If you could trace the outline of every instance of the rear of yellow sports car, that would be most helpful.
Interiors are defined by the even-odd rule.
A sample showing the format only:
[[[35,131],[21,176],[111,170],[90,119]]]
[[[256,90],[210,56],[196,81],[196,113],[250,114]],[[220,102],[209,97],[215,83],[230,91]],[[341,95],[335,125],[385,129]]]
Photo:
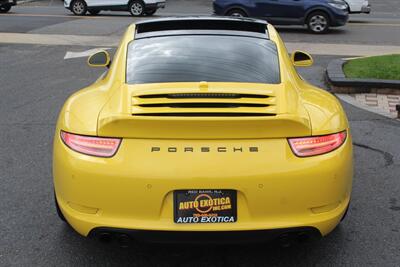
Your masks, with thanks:
[[[211,240],[213,236],[221,234],[228,236],[286,237],[300,238],[309,235],[326,235],[334,229],[343,217],[350,201],[352,174],[352,141],[345,115],[337,100],[328,93],[310,86],[298,77],[283,45],[274,29],[257,21],[234,19],[197,19],[189,21],[181,20],[136,25],[129,28],[120,45],[108,74],[91,86],[71,96],[61,111],[54,140],[54,182],[57,204],[62,215],[73,228],[84,236],[95,235],[139,239],[147,234],[159,237],[169,233],[176,237],[189,233]],[[234,76],[243,81],[218,81],[218,68],[207,79],[184,81],[181,75],[159,69],[148,74],[150,70],[140,66],[152,67],[154,63],[135,65],[146,57],[158,56],[158,66],[186,55],[178,43],[186,43],[186,50],[200,43],[201,50],[209,42],[216,48],[216,41],[227,42],[234,40],[234,44],[224,43],[224,51],[234,49],[228,53],[242,53],[234,46],[247,45],[250,40],[241,36],[247,30],[251,36],[246,38],[256,38],[257,28],[247,27],[247,23],[259,23],[268,34],[268,40],[255,40],[257,47],[268,41],[268,51],[277,56],[277,78],[268,75],[270,83],[253,82],[235,71]],[[199,25],[208,25],[207,31],[220,30],[227,26],[235,35],[227,37],[225,28],[221,36],[203,37],[187,31],[182,37],[175,35],[182,25],[198,30]],[[207,65],[202,71],[196,70],[196,75],[203,75],[217,56],[198,50],[196,55],[203,54],[192,65]],[[173,39],[165,31],[161,37],[157,28],[159,24],[163,32],[167,26],[174,28]],[[242,25],[240,37],[228,25]],[[258,65],[254,60],[250,65],[244,66],[244,70]],[[158,73],[161,82],[151,82]],[[164,38],[151,43],[148,38]],[[184,66],[182,62],[174,62],[174,66]],[[210,24],[215,23],[217,29],[210,29]],[[187,69],[181,67],[178,73],[184,73]],[[257,81],[261,74],[252,77]],[[174,46],[182,51],[177,54]],[[235,69],[228,61],[229,69]]]

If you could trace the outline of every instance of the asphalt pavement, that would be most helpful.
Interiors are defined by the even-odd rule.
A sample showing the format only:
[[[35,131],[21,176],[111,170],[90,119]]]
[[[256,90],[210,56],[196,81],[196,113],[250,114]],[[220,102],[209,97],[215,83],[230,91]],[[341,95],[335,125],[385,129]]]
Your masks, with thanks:
[[[170,245],[137,245],[124,250],[115,244],[107,245],[80,236],[57,218],[53,202],[52,173],[51,169],[52,155],[52,142],[57,115],[67,97],[73,93],[95,81],[103,70],[86,67],[85,58],[64,59],[66,51],[83,51],[94,47],[86,46],[0,44],[0,182],[0,266],[310,266],[400,266],[400,122],[376,115],[343,103],[350,121],[354,142],[355,171],[352,201],[348,217],[336,230],[321,240],[284,249],[275,244],[263,245],[188,246]],[[132,18],[124,15],[107,15],[100,19],[92,18],[84,19],[71,16],[64,10],[42,4],[50,10],[33,6],[19,7],[13,15],[0,16],[0,32],[42,33],[57,29],[53,34],[77,34],[88,31],[93,35],[119,35]],[[342,30],[352,44],[375,44],[373,36],[382,34],[379,45],[400,45],[400,35],[381,33],[385,26],[373,26],[366,34],[371,38],[355,36],[347,31],[359,31],[363,26],[350,26]],[[315,65],[310,68],[298,69],[302,76],[310,82],[325,89],[324,72],[329,61],[338,57],[330,55],[315,56]],[[335,33],[318,38],[301,30],[282,30],[285,40],[296,42],[343,42]],[[388,18],[394,19],[397,14],[395,10],[397,0],[383,0],[394,7],[390,9],[382,8],[378,16],[389,12]],[[196,8],[192,7],[185,1],[170,1],[176,4],[185,2],[186,8],[200,10],[204,3],[196,0]],[[39,16],[20,16],[16,14],[23,9],[30,14],[43,14]],[[374,23],[388,23],[387,19],[373,18]],[[400,26],[386,26],[395,31],[399,30]],[[78,23],[74,29],[72,23]],[[391,23],[398,23],[395,18]]]
[[[128,12],[101,12],[99,16],[75,16],[63,7],[62,1],[54,0],[45,0],[37,2],[23,4],[13,8],[9,14],[0,14],[0,43],[40,44],[49,45],[55,44],[110,47],[117,45],[120,37],[128,25],[138,20],[147,19],[147,17],[137,18],[132,18]],[[384,0],[385,6],[380,2],[372,0],[373,12],[368,15],[352,15],[349,22],[345,27],[333,28],[329,34],[317,36],[308,32],[305,27],[297,26],[276,26],[290,51],[302,49],[316,55],[361,56],[368,55],[400,53],[400,13],[398,0]],[[210,15],[212,11],[212,0],[169,0],[166,8],[156,13],[155,17],[190,15]],[[80,36],[89,36],[96,41],[91,42]],[[82,40],[81,45],[78,40]]]

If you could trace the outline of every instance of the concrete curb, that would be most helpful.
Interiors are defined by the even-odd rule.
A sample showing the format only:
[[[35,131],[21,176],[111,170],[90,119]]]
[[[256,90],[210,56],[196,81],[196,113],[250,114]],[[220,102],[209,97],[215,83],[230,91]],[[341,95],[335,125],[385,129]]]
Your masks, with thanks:
[[[41,1],[33,0],[18,0],[17,3],[17,5],[22,4],[35,2],[39,2]]]
[[[330,62],[328,65],[326,72],[326,77],[331,86],[332,91],[336,93],[370,93],[393,94],[400,94],[400,81],[396,80],[390,80],[368,79],[361,79],[347,78],[343,72],[343,66],[347,61],[343,59],[338,59]]]
[[[335,94],[341,100],[359,108],[372,112],[391,119],[398,119],[400,114],[396,117],[389,113],[376,107],[372,107],[361,103],[354,99],[350,94],[374,93],[379,94],[391,94],[400,95],[400,81],[392,80],[363,79],[350,79],[346,77],[343,71],[343,66],[347,61],[343,59],[337,59],[329,62],[326,72],[326,78],[330,86],[331,92]]]

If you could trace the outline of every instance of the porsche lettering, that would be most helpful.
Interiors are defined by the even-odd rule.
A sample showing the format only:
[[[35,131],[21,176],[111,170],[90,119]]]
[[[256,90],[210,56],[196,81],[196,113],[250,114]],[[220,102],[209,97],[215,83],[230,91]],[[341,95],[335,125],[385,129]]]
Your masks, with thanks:
[[[180,152],[187,153],[193,153],[197,152],[204,153],[215,152],[220,153],[235,152],[233,153],[249,152],[254,153],[259,152],[259,148],[254,146],[255,147],[228,147],[220,146],[218,147],[164,147],[166,148],[160,147],[151,147],[150,151],[153,152],[161,152],[176,153]]]

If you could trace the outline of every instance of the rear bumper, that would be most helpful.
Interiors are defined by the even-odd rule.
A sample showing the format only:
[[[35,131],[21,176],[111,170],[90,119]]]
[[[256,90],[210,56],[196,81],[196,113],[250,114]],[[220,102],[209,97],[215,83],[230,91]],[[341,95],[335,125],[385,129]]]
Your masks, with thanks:
[[[70,8],[71,4],[71,0],[64,0],[64,7],[69,10],[72,8]]]
[[[364,13],[369,14],[371,11],[371,5],[368,4],[368,5],[362,7],[361,12],[362,13]]]
[[[259,243],[275,241],[282,242],[301,242],[313,239],[321,238],[321,234],[316,228],[310,227],[304,227],[281,229],[246,231],[204,231],[198,232],[176,231],[154,231],[142,230],[120,229],[115,228],[99,227],[90,231],[88,237],[104,241],[115,241],[124,245],[130,241],[151,243],[184,244],[200,244],[204,243],[213,244],[242,243]]]
[[[116,156],[108,159],[91,157],[73,152],[64,145],[57,135],[54,144],[54,162],[53,167],[55,191],[60,208],[70,225],[79,233],[86,236],[94,229],[101,227],[153,231],[210,232],[267,230],[306,227],[317,228],[321,235],[325,235],[332,231],[340,221],[350,200],[352,178],[352,149],[350,136],[340,148],[328,154],[309,158],[297,158],[292,153],[286,139],[244,140],[156,140],[124,139]],[[232,189],[237,191],[238,220],[234,223],[177,224],[173,222],[173,191],[183,189]],[[192,153],[184,153],[181,148],[188,144],[194,148]],[[256,145],[260,148],[258,153],[249,152],[247,148]],[[173,143],[179,151],[171,153],[166,150]],[[209,153],[201,153],[198,148],[210,146]],[[161,147],[161,151],[154,153],[150,152],[152,146]],[[220,153],[217,149],[222,142],[226,148]],[[231,149],[234,145],[243,147],[241,151]]]

